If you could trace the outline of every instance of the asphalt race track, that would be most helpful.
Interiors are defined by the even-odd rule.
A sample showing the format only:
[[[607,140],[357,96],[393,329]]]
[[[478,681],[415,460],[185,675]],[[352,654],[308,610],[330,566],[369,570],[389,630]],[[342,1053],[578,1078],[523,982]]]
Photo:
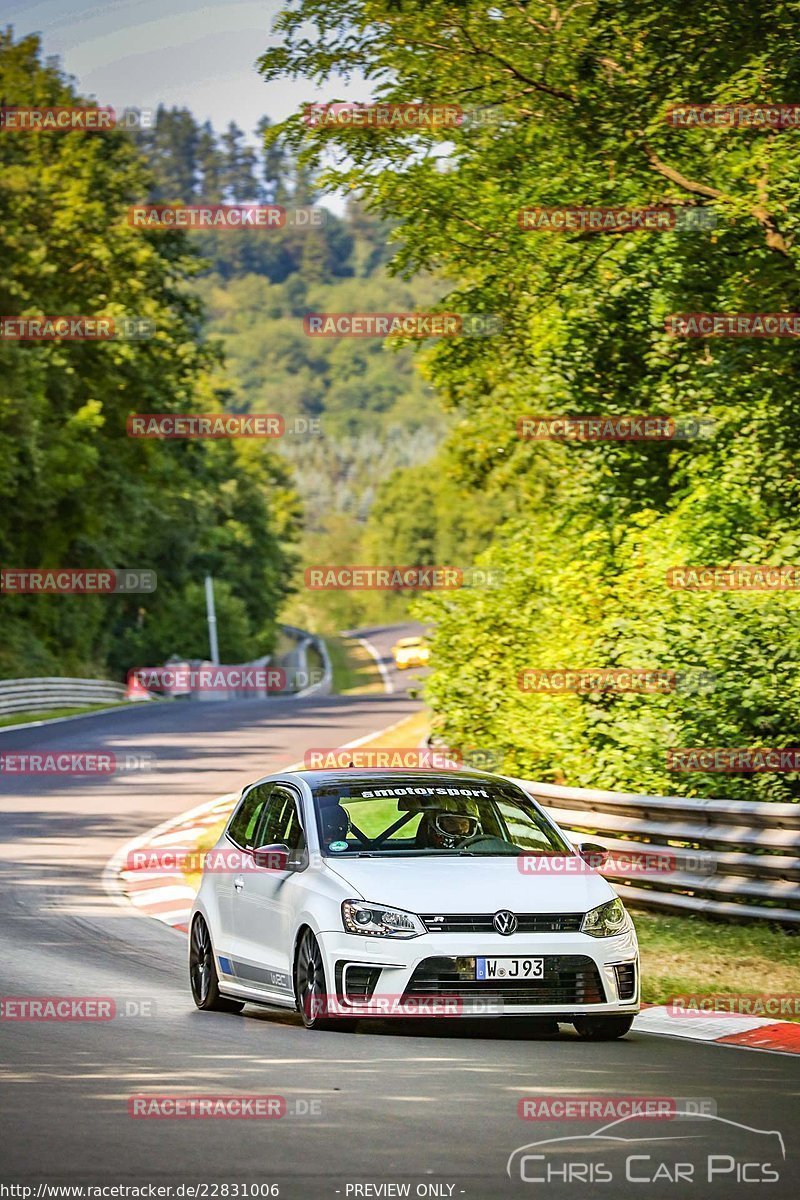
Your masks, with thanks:
[[[117,902],[103,890],[102,869],[121,844],[165,819],[302,757],[309,746],[336,746],[399,720],[418,707],[406,692],[415,672],[393,673],[395,693],[377,696],[147,705],[71,722],[0,734],[0,749],[104,749],[155,754],[155,769],[91,779],[0,775],[0,933],[3,997],[97,996],[114,998],[120,1016],[108,1022],[2,1021],[2,1182],[14,1184],[164,1184],[180,1197],[179,1185],[209,1185],[193,1195],[234,1196],[214,1184],[277,1184],[282,1197],[427,1195],[478,1198],[511,1195],[685,1197],[797,1196],[798,1059],[632,1033],[619,1043],[583,1043],[565,1026],[558,1037],[542,1036],[502,1021],[429,1027],[416,1021],[375,1023],[354,1033],[307,1033],[294,1015],[249,1008],[240,1016],[197,1013],[189,996],[185,937]],[[699,1173],[693,1181],[642,1183],[657,1160],[653,1131],[679,1136],[681,1122],[640,1122],[636,1127],[634,1182],[627,1182],[622,1150],[581,1145],[580,1153],[612,1167],[613,1182],[572,1176],[571,1184],[524,1182],[505,1173],[512,1151],[539,1139],[589,1134],[604,1122],[530,1122],[517,1117],[517,1102],[526,1095],[614,1096],[629,1095],[712,1100],[721,1122],[706,1122],[709,1153],[732,1156],[740,1148],[752,1164],[767,1156],[780,1173],[778,1182],[744,1183],[740,1162],[710,1186]],[[282,1119],[142,1120],[127,1115],[130,1095],[175,1093],[284,1095],[290,1112]],[[787,1160],[775,1163],[774,1137],[742,1133],[725,1121],[783,1134]],[[400,630],[379,629],[366,633],[383,657]],[[685,1158],[697,1157],[703,1136],[692,1127]]]

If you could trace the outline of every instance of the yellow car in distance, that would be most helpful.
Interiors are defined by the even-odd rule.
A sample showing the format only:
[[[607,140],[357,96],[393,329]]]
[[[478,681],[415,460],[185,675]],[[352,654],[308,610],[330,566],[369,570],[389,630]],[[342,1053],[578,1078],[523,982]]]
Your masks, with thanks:
[[[392,653],[396,667],[401,670],[411,667],[424,666],[428,664],[430,651],[423,638],[419,636],[400,638],[392,648]]]

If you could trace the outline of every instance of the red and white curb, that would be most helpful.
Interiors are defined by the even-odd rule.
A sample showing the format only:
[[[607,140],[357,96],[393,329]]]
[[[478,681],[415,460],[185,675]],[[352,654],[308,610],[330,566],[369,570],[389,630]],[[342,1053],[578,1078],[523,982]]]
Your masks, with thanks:
[[[727,1013],[704,1016],[687,1015],[672,1012],[668,1006],[654,1005],[643,1010],[635,1020],[635,1029],[640,1032],[752,1049],[800,1055],[800,1022],[777,1021],[772,1018]]]
[[[224,822],[237,801],[241,793],[229,793],[205,803],[186,813],[165,822],[121,847],[108,864],[104,873],[104,883],[108,892],[123,903],[131,904],[142,915],[152,917],[183,933],[188,932],[188,922],[196,892],[186,882],[184,874],[180,871],[136,869],[129,866],[134,851],[163,851],[172,848],[189,851],[195,851],[211,827],[218,827]]]

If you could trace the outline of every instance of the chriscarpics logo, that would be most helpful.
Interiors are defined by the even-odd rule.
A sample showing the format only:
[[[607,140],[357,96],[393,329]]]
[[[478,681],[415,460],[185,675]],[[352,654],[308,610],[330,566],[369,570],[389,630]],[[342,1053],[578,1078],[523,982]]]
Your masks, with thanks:
[[[739,1194],[738,1188],[745,1184],[758,1185],[778,1183],[786,1170],[786,1152],[782,1133],[718,1117],[704,1106],[688,1103],[683,1110],[671,1112],[668,1120],[656,1121],[637,1111],[605,1124],[590,1133],[564,1133],[563,1117],[550,1117],[551,1132],[513,1151],[507,1162],[508,1176],[525,1184],[546,1186],[548,1195],[574,1198],[581,1184],[586,1185],[581,1194],[619,1196],[623,1187],[628,1194],[685,1199],[690,1196],[720,1198]],[[645,1191],[633,1192],[629,1185],[640,1185]]]

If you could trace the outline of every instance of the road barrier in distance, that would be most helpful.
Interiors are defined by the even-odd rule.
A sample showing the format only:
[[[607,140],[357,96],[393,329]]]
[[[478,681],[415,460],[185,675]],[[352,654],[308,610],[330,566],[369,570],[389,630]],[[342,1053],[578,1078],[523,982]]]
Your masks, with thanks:
[[[123,702],[126,698],[126,689],[124,685],[112,681],[63,677],[36,677],[25,679],[0,680],[0,716],[9,715],[19,712],[35,712],[61,708],[105,703],[112,704]]]

